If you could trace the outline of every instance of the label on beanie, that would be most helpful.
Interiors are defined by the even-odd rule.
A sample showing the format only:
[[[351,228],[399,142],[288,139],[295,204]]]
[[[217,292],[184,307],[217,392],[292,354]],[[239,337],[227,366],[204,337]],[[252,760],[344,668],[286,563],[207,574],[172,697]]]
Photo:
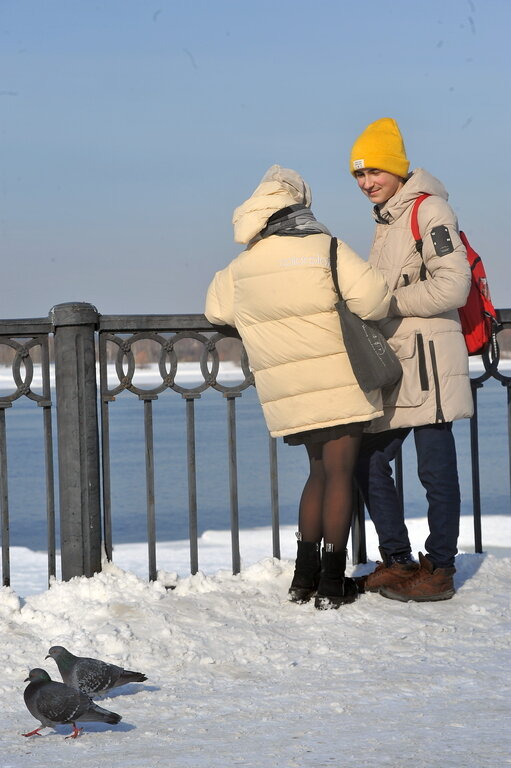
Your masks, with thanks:
[[[365,163],[363,159],[358,159],[360,160],[354,160],[353,163],[353,168],[354,170],[363,169],[365,165]]]

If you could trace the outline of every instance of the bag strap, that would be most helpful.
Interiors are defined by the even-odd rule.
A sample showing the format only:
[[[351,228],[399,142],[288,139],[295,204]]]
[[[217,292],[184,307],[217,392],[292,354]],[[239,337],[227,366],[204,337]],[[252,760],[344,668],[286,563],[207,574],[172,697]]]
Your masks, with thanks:
[[[337,294],[342,301],[342,295],[340,291],[338,280],[337,267],[337,248],[338,244],[337,239],[338,238],[332,237],[330,243],[330,265],[332,278]]]
[[[418,222],[418,210],[421,203],[431,194],[424,193],[415,199],[412,209],[410,222],[411,226],[412,235],[415,241],[415,246],[422,260],[422,253],[423,243]],[[420,272],[420,280],[423,281],[427,279],[425,263],[422,261]]]
[[[417,249],[421,253],[422,245],[422,240],[418,223],[418,209],[421,204],[426,198],[430,196],[429,194],[425,193],[416,198],[413,205],[411,216],[411,226],[412,234],[416,243],[420,242],[420,249],[417,245]]]

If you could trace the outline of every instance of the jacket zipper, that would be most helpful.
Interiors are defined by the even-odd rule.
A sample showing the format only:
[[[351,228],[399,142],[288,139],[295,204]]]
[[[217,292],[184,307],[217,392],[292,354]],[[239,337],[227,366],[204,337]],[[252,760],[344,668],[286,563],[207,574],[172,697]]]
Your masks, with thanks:
[[[420,332],[416,334],[417,349],[419,372],[420,383],[422,391],[429,391],[429,383],[427,371],[426,358],[424,349],[424,345],[423,336]]]
[[[432,364],[433,375],[435,384],[436,410],[436,422],[445,423],[445,419],[443,413],[441,405],[440,389],[438,372],[436,358],[436,354],[433,340],[429,340],[429,347]]]

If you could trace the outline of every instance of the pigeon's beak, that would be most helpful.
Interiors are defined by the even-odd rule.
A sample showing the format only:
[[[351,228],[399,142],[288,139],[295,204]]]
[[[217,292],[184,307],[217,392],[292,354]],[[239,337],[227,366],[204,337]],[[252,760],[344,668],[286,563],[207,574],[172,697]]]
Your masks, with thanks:
[[[50,655],[49,654],[45,656],[45,660],[48,658],[50,658]]]
[[[30,680],[30,678],[28,677],[24,679],[24,682],[26,682]]]

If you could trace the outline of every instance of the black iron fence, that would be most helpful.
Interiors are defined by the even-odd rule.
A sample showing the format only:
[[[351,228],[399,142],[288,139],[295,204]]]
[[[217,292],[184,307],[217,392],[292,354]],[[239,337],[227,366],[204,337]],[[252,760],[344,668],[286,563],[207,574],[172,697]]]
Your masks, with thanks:
[[[195,403],[207,389],[217,390],[226,402],[232,570],[236,574],[240,570],[236,403],[253,381],[244,350],[240,348],[241,380],[231,385],[219,381],[221,350],[228,334],[218,332],[202,315],[102,316],[90,303],[57,304],[47,318],[0,321],[0,350],[7,348],[12,384],[0,390],[0,506],[2,545],[2,584],[10,585],[10,521],[17,511],[9,508],[8,451],[6,411],[23,398],[35,401],[42,411],[48,564],[48,577],[56,576],[56,523],[60,523],[61,574],[64,581],[79,575],[91,576],[100,570],[103,547],[109,560],[113,551],[111,473],[110,407],[120,393],[129,393],[142,402],[144,417],[144,436],[148,571],[150,580],[157,576],[155,507],[156,497],[154,465],[154,401],[168,389],[184,400],[186,431],[188,522],[191,574],[198,571],[197,472],[196,458]],[[509,450],[511,456],[511,378],[499,371],[499,358],[483,357],[485,371],[471,379],[476,413],[471,421],[471,470],[475,552],[482,552],[478,420],[477,416],[478,390],[491,378],[500,381],[507,391]],[[276,441],[268,436],[268,456],[272,534],[272,556],[280,558],[278,468]],[[137,346],[148,341],[157,352],[159,378],[148,387],[137,385]],[[203,380],[190,385],[179,383],[180,346],[186,340],[193,341]],[[359,499],[354,508],[352,542],[354,563],[366,560],[364,510]],[[498,311],[502,329],[511,329],[511,310]],[[34,360],[41,366],[41,384],[33,386]],[[396,461],[396,479],[402,493],[402,466]],[[56,411],[57,441],[52,434],[52,409]],[[50,357],[54,358],[55,394],[52,387]],[[58,516],[56,520],[56,476],[58,480]],[[55,451],[58,459],[56,473],[53,459]],[[99,360],[99,377],[95,369]]]

